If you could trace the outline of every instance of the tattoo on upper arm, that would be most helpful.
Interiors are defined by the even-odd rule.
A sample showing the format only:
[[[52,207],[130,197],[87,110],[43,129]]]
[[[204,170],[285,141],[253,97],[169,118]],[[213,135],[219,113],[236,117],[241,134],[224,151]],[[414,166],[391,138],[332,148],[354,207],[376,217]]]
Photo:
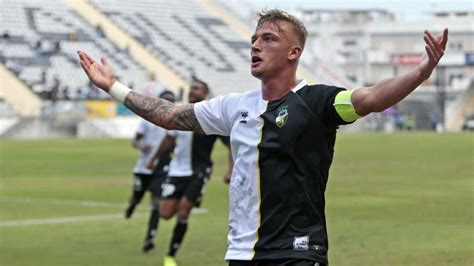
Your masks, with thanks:
[[[178,130],[179,129],[185,129],[195,131],[200,133],[204,133],[198,121],[194,111],[194,104],[184,104],[186,105],[176,106],[175,111],[174,122],[176,125]]]
[[[130,110],[147,120],[159,126],[169,129],[185,130],[194,131],[202,133],[203,131],[195,115],[193,104],[178,105],[162,99],[158,98],[144,96],[138,93],[132,91],[126,97],[125,104]]]

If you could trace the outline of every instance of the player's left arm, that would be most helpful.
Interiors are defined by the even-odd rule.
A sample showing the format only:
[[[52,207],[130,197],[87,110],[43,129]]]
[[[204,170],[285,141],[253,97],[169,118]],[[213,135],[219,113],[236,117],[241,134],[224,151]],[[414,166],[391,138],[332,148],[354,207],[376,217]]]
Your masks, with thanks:
[[[380,112],[404,99],[409,94],[414,90],[423,82],[429,78],[433,70],[437,65],[444,53],[448,38],[448,29],[446,28],[442,33],[435,37],[428,31],[424,32],[425,49],[426,53],[424,54],[420,63],[416,68],[404,74],[381,81],[370,87],[359,88],[353,91],[351,98],[352,104],[358,116],[364,116],[372,112]]]

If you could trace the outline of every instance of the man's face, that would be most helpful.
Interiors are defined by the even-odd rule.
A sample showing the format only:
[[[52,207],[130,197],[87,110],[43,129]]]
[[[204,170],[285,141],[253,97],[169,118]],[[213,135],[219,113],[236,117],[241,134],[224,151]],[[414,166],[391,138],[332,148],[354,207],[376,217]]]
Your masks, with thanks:
[[[208,96],[208,92],[204,85],[203,84],[199,82],[193,81],[191,84],[189,94],[189,101],[190,103],[194,103],[199,102],[203,100]]]
[[[291,46],[291,42],[290,38],[292,37],[291,30],[292,25],[285,21],[278,21],[276,22],[266,22],[258,28],[257,28],[255,33],[252,37],[251,54],[252,63],[251,64],[251,72],[254,77],[261,79],[273,75],[279,75],[278,70],[282,68],[288,67],[288,57]]]

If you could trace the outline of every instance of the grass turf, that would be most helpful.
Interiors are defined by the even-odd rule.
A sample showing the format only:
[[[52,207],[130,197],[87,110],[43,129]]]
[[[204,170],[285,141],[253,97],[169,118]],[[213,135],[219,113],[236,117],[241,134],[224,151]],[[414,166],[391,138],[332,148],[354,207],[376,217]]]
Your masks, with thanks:
[[[331,265],[474,265],[474,139],[472,133],[460,134],[403,133],[399,134],[368,134],[338,135],[335,156],[326,193]],[[167,249],[174,221],[161,221],[155,250],[145,255],[140,251],[147,221],[148,198],[144,200],[131,220],[122,219],[123,207],[130,194],[132,178],[130,173],[138,153],[132,149],[127,140],[84,140],[68,139],[62,140],[16,141],[1,139],[0,145],[0,265],[160,265]],[[225,265],[223,258],[226,248],[228,188],[220,179],[226,168],[226,150],[219,144],[213,155],[215,162],[214,174],[205,196],[203,206],[209,212],[192,215],[188,232],[177,258],[181,265]],[[93,216],[90,221],[64,223],[55,218]],[[58,222],[49,224],[19,225],[23,221]],[[109,214],[117,217],[101,220],[94,218]]]

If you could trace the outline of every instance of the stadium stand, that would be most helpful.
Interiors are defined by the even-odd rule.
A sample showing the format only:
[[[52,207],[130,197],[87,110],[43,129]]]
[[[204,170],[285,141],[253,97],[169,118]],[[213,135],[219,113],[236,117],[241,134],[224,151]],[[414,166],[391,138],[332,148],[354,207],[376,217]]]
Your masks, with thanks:
[[[234,0],[196,0],[176,1],[154,0],[121,1],[107,0],[62,0],[52,1],[21,0],[17,1],[2,1],[0,12],[0,134],[7,137],[62,136],[97,137],[131,137],[128,127],[136,122],[124,106],[106,100],[109,96],[93,88],[78,65],[76,51],[80,49],[89,52],[95,59],[105,55],[113,64],[120,81],[139,90],[154,87],[157,82],[174,91],[183,89],[185,96],[189,79],[194,75],[208,82],[214,95],[251,90],[259,88],[259,81],[250,75],[249,39],[256,22],[254,16],[260,7]],[[295,9],[291,11],[304,20],[307,25],[327,25],[317,27],[309,26],[309,35],[305,51],[301,60],[298,77],[304,78],[310,83],[323,83],[352,88],[371,83],[370,76],[375,80],[391,75],[395,68],[390,61],[385,62],[376,56],[361,56],[358,61],[347,55],[360,55],[364,53],[382,55],[411,51],[417,47],[392,47],[392,35],[404,35],[409,41],[414,31],[421,32],[413,23],[408,27],[403,22],[373,24],[366,21],[360,25],[345,21],[336,24],[330,21],[343,16],[358,14],[357,18],[372,14],[370,10],[364,12]],[[446,87],[445,128],[450,131],[460,130],[464,120],[473,113],[474,99],[472,76],[473,55],[466,47],[470,47],[466,37],[472,30],[465,27],[464,18],[459,18],[456,27],[450,26],[453,44],[444,59],[445,78],[450,84]],[[433,113],[441,118],[436,77],[441,75],[433,75],[431,80],[397,106],[401,114],[412,113],[417,129],[432,129]],[[389,112],[365,118],[351,126],[343,127],[341,131],[383,130],[394,118]],[[322,14],[331,20],[326,23],[317,19]],[[159,81],[151,81],[149,73],[156,73]],[[399,26],[400,32],[392,33],[392,23]],[[364,38],[376,32],[380,39]],[[403,72],[405,68],[396,65],[397,72]],[[371,42],[378,44],[373,49]],[[459,79],[462,83],[450,82]]]
[[[139,86],[146,81],[147,71],[117,46],[106,38],[97,28],[89,24],[62,1],[49,1],[21,0],[19,1],[3,1],[0,13],[2,20],[0,24],[0,32],[2,36],[0,57],[3,63],[24,82],[37,93],[47,99],[51,97],[51,90],[54,90],[55,97],[67,95],[69,99],[75,99],[94,98],[99,99],[109,97],[95,90],[87,91],[87,83],[82,70],[78,67],[76,51],[79,49],[86,50],[94,57],[106,56],[114,66],[119,79],[124,83]]]
[[[0,116],[2,119],[11,116],[26,116],[28,117],[40,115],[43,104],[40,98],[27,87],[24,83],[19,80],[15,74],[7,69],[4,65],[0,65],[0,82],[1,97],[2,101],[5,106],[2,110],[2,115]]]
[[[172,2],[163,0],[155,1],[148,1],[120,2],[109,0],[91,0],[92,4],[147,48],[153,55],[166,64],[182,77],[186,79],[194,75],[207,81],[216,94],[224,94],[230,92],[253,90],[258,87],[258,81],[251,77],[249,66],[249,41],[245,40],[220,19],[215,16],[199,3],[194,1],[176,1]]]

